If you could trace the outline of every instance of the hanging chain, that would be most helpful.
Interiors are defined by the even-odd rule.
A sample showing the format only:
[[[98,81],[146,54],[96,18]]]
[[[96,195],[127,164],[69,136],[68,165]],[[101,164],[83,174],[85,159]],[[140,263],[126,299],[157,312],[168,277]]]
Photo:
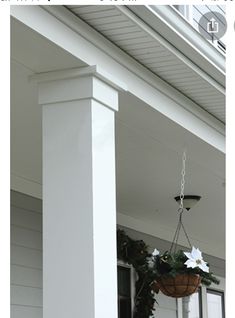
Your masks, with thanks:
[[[182,216],[184,211],[184,207],[183,203],[184,199],[184,195],[185,177],[185,170],[186,156],[186,152],[184,151],[182,158],[182,164],[181,179],[181,183],[180,202],[180,206],[178,210],[180,212],[178,224],[176,229],[172,243],[170,248],[170,252],[171,254],[174,246],[174,251],[172,252],[176,253],[180,231],[182,229],[184,233],[190,247],[192,248],[192,246],[182,221]]]
[[[184,193],[185,177],[185,168],[186,156],[186,152],[184,151],[182,158],[182,163],[181,180],[181,184],[180,201],[180,206],[179,210],[182,211],[183,211],[184,207],[183,208]]]

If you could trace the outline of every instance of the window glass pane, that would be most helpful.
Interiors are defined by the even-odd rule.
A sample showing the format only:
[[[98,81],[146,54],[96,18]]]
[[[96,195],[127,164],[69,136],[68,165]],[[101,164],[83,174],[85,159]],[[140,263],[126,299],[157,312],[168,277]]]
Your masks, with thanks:
[[[118,317],[121,318],[131,318],[131,305],[132,307],[131,298],[131,269],[123,266],[118,266]]]
[[[129,268],[118,266],[118,293],[121,297],[122,296],[130,297],[130,268]]]
[[[200,293],[198,292],[191,295],[192,296],[184,297],[183,300],[183,318],[199,318],[201,317],[200,312]]]
[[[207,298],[208,314],[208,318],[223,318],[223,293],[215,291],[212,291],[208,290],[207,293]]]

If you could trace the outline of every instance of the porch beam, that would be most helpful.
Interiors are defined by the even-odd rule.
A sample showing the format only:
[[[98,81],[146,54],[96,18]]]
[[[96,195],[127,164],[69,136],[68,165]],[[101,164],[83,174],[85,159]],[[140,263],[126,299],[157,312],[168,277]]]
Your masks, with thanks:
[[[116,214],[115,181],[115,144],[114,125],[115,113],[118,109],[118,91],[99,78],[88,68],[86,74],[52,80],[51,73],[46,80],[39,79],[39,103],[42,107],[43,135],[43,318],[49,318],[53,317],[62,318],[66,317],[101,318],[117,317],[117,272],[116,249]]]
[[[15,6],[11,8],[11,15],[34,30],[82,61],[88,65],[92,65],[97,64],[105,70],[112,70],[112,74],[117,78],[126,83],[129,92],[187,130],[206,142],[223,153],[225,153],[225,125],[183,94],[157,76],[138,63],[126,53],[121,50],[84,22],[62,6],[54,6],[53,8],[49,6],[41,7],[31,6],[25,7]]]

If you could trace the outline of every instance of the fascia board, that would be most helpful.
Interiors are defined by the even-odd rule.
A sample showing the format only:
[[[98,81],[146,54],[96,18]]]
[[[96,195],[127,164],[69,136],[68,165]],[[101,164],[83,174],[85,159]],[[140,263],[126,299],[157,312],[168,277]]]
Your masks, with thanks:
[[[169,42],[169,48],[173,46],[176,49],[189,59],[202,70],[224,87],[225,85],[225,56],[221,53],[212,45],[208,41],[204,39],[202,35],[193,28],[175,9],[168,5],[163,5],[151,6],[148,5],[144,6],[129,6],[128,8],[147,24],[156,32]]]
[[[97,65],[105,70],[112,71],[113,76],[126,84],[128,91],[142,100],[147,104],[214,147],[223,153],[225,152],[225,128],[224,124],[211,115],[183,94],[164,81],[141,65],[128,55],[118,48],[86,23],[77,17],[63,6],[11,6],[11,13],[12,16],[71,54],[81,60],[88,65]]]

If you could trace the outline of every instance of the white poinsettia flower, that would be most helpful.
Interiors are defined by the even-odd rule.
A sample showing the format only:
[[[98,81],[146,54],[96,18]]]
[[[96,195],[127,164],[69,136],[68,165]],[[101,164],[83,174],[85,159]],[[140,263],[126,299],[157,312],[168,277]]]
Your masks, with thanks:
[[[155,248],[153,252],[149,258],[148,257],[148,262],[149,268],[153,268],[155,263],[154,261],[154,257],[160,254],[160,252]]]
[[[198,248],[192,247],[192,249],[191,253],[185,252],[184,253],[188,258],[188,260],[183,264],[187,265],[187,268],[193,268],[198,267],[205,272],[209,273],[209,268],[206,262],[203,260],[201,251]]]
[[[156,256],[160,254],[160,252],[155,248],[152,254],[152,256]]]

